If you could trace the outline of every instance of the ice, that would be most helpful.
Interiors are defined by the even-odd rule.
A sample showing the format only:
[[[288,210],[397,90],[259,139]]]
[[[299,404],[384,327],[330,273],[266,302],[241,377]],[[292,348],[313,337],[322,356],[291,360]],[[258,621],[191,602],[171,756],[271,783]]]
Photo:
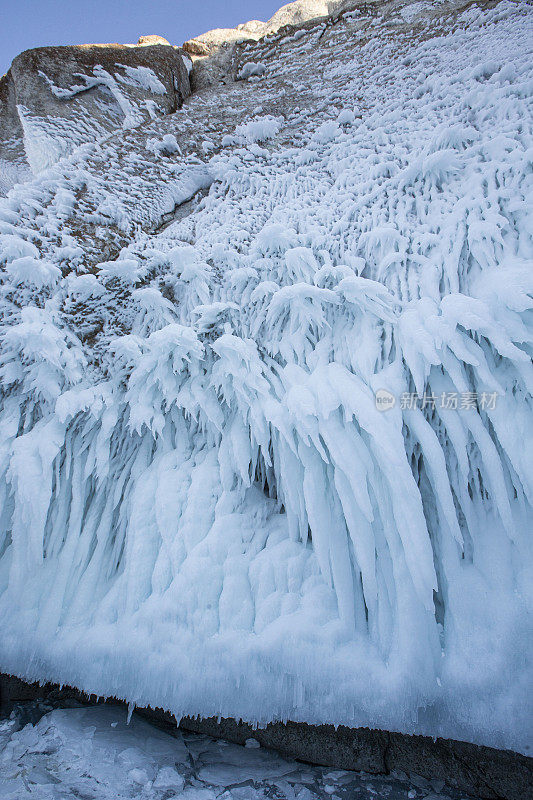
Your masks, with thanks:
[[[531,424],[532,356],[530,60],[527,52],[531,10],[527,2],[502,2],[451,15],[440,22],[419,6],[420,30],[386,18],[341,17],[333,26],[312,26],[301,39],[243,44],[242,62],[267,65],[261,80],[229,82],[224,100],[203,90],[175,114],[79,149],[1,200],[0,627],[0,669],[31,679],[50,680],[182,715],[241,718],[254,724],[282,720],[362,726],[467,740],[526,752],[530,741],[532,428]],[[375,401],[378,393],[394,400],[384,412]]]
[[[244,80],[252,76],[260,76],[265,73],[267,68],[265,64],[259,63],[248,62],[244,64],[239,72],[237,77]]]
[[[185,54],[182,54],[182,60],[187,71],[190,76],[191,70],[192,72],[193,63],[189,56]]]
[[[142,269],[137,260],[125,258],[115,261],[103,262],[98,265],[98,276],[105,282],[114,279],[126,284],[134,284],[138,282],[142,276]]]
[[[325,144],[335,139],[340,134],[341,130],[337,121],[330,120],[322,123],[314,133],[312,138],[316,143]]]
[[[356,117],[355,113],[352,109],[345,108],[338,114],[337,118],[337,122],[341,125],[345,125],[353,123]]]
[[[128,83],[150,91],[155,94],[165,94],[166,90],[163,84],[151,69],[145,66],[134,67],[126,65],[117,65],[123,69],[125,75],[123,76],[118,73],[117,77],[120,82]]]
[[[253,750],[253,756],[247,748],[246,757],[243,757],[242,748],[231,746],[219,746],[211,747],[202,753],[201,758],[202,766],[198,773],[198,777],[205,782],[219,786],[228,786],[245,782],[250,780],[258,782],[276,778],[295,772],[296,766],[294,762],[286,762],[278,756],[266,751]]]
[[[248,738],[245,743],[245,747],[250,748],[259,748],[260,744],[257,740],[253,738]]]
[[[251,749],[174,729],[160,730],[134,714],[128,724],[124,707],[115,706],[51,708],[55,704],[30,703],[16,706],[9,720],[0,721],[0,794],[3,800],[23,800],[37,797],[41,800],[62,800],[73,797],[96,797],[100,800],[232,800],[265,800],[268,796],[285,800],[327,800],[332,796],[349,800],[360,795],[368,784],[367,775],[307,766],[282,758],[273,751]],[[396,800],[419,796],[412,785],[420,786],[420,779],[375,777],[372,796]],[[443,782],[438,782],[424,784],[434,800],[450,800]]]
[[[8,161],[4,159],[0,159],[0,196],[5,196],[16,184],[25,182],[30,179],[31,175],[29,168],[25,164],[12,161]]]
[[[4,799],[31,797],[37,791],[51,798],[65,797],[69,793],[92,793],[97,791],[100,798],[117,800],[136,796],[140,785],[147,788],[150,797],[159,798],[163,792],[170,789],[177,793],[182,789],[185,780],[175,766],[185,772],[189,756],[187,747],[177,730],[172,737],[159,731],[139,718],[134,718],[128,726],[123,709],[109,708],[75,709],[54,709],[33,726],[29,723],[20,730],[15,730],[1,748],[2,769],[1,792]],[[21,786],[17,780],[23,769],[25,776]]]
[[[15,286],[26,285],[38,290],[53,287],[57,282],[61,276],[61,271],[54,265],[48,262],[34,258],[30,256],[25,256],[20,258],[14,259],[7,265],[6,271]]]
[[[9,263],[15,259],[24,258],[37,258],[39,254],[36,246],[31,242],[12,234],[0,234],[1,260]]]
[[[253,143],[266,141],[273,138],[279,131],[282,126],[282,119],[268,116],[259,117],[249,122],[241,124],[235,129],[235,133],[238,137],[242,137],[246,140]]]
[[[149,139],[147,142],[147,149],[157,154],[171,155],[176,153],[180,153],[180,149],[175,137],[173,134],[166,134],[160,142],[155,139]]]

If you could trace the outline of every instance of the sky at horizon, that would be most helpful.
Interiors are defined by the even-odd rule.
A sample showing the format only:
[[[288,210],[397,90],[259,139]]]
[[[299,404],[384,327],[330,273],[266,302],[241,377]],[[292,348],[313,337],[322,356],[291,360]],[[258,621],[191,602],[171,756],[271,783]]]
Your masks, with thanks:
[[[166,38],[173,44],[179,44],[210,29],[221,27],[231,27],[252,19],[268,20],[279,7],[284,4],[284,0],[202,0],[197,3],[181,0],[80,0],[0,0],[0,76],[7,71],[14,57],[24,50],[38,46],[108,42],[135,43],[141,35],[157,34]]]

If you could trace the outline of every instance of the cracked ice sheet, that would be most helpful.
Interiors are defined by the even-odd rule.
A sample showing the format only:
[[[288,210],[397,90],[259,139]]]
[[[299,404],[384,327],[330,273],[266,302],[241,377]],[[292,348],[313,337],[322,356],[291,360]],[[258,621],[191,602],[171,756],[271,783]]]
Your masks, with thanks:
[[[144,800],[228,800],[353,800],[366,798],[451,800],[450,795],[442,793],[442,781],[429,782],[418,776],[379,777],[306,765],[283,759],[275,753],[258,747],[242,747],[201,735],[174,730],[170,734],[133,715],[129,723],[124,707],[114,706],[52,708],[50,704],[37,702],[17,705],[9,719],[0,720],[0,797],[4,800],[22,800],[36,797],[40,800],[66,800],[74,797],[86,800],[126,800],[137,798]]]

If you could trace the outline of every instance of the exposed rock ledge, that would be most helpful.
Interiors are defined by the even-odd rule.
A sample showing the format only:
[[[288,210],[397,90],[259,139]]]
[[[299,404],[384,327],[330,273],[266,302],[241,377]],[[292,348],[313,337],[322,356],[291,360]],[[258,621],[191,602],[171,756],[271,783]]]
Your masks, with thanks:
[[[160,709],[143,708],[136,711],[159,726],[173,726],[240,744],[253,737],[264,747],[275,749],[285,756],[320,765],[375,774],[387,774],[396,771],[419,775],[429,780],[436,779],[444,780],[449,786],[484,800],[523,800],[533,797],[533,758],[512,752],[449,739],[438,739],[364,728],[353,728],[290,722],[276,722],[259,729],[233,719],[204,719],[182,718],[178,723],[174,716]],[[51,696],[60,699],[74,698],[82,702],[92,704],[103,702],[122,703],[114,698],[106,700],[85,694],[75,689],[49,684],[27,683],[15,677],[0,673],[0,708],[3,713],[8,713],[13,703]]]
[[[313,25],[322,19],[334,18],[348,9],[377,6],[395,7],[401,1],[363,0],[297,0],[282,7],[266,22],[253,20],[232,28],[211,30],[188,41],[179,48],[158,35],[141,36],[136,44],[91,44],[43,47],[26,50],[14,59],[10,69],[0,80],[0,196],[5,195],[15,184],[29,179],[85,143],[101,139],[114,131],[131,128],[178,110],[193,88],[200,89],[229,82],[235,48],[244,43],[278,38],[293,29]]]

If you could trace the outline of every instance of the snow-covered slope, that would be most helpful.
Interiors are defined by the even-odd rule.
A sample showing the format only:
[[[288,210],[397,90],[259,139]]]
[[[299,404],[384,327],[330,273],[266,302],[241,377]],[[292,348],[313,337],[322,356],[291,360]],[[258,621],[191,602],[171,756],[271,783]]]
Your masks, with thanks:
[[[530,737],[532,425],[531,421],[532,261],[531,10],[527,1],[493,3],[364,4],[330,19],[229,48],[208,82],[176,114],[79,149],[26,185],[15,187],[0,207],[2,346],[0,605],[0,669],[30,678],[49,679],[182,714],[231,716],[258,723],[285,718],[442,735],[525,751]]]

